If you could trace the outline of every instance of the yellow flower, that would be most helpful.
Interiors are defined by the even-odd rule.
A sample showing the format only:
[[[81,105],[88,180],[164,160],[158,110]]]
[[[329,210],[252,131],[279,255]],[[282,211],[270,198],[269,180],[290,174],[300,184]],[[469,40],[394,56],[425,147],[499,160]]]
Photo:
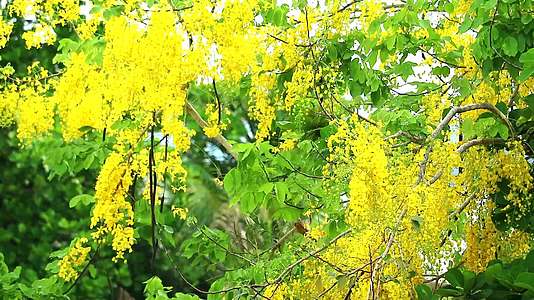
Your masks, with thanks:
[[[13,26],[13,24],[8,23],[2,20],[0,20],[0,49],[4,47],[9,39]]]
[[[278,147],[279,150],[283,152],[284,151],[289,151],[295,148],[297,141],[294,139],[286,139],[285,141],[281,143]]]
[[[212,138],[216,137],[216,136],[220,135],[222,130],[226,129],[227,125],[220,119],[219,110],[223,108],[219,108],[214,104],[207,104],[206,109],[207,122],[207,126],[203,130],[207,137]]]
[[[88,242],[87,238],[81,238],[76,241],[74,246],[70,248],[66,256],[65,255],[59,263],[59,271],[58,276],[64,280],[68,282],[74,280],[79,274],[77,269],[85,262],[90,251],[92,247],[83,247]]]
[[[35,25],[33,31],[27,31],[22,34],[22,38],[25,40],[26,46],[29,49],[34,48],[32,47],[39,48],[43,44],[53,44],[56,39],[56,35],[52,27],[48,25],[44,25],[39,23]]]
[[[175,216],[178,216],[181,220],[185,220],[187,219],[187,215],[189,211],[188,208],[184,208],[176,207],[173,206],[171,210],[172,210],[172,214]]]
[[[384,14],[383,2],[380,0],[364,0],[361,4],[361,13],[360,20],[362,25],[364,29],[368,29],[370,24],[377,18]]]

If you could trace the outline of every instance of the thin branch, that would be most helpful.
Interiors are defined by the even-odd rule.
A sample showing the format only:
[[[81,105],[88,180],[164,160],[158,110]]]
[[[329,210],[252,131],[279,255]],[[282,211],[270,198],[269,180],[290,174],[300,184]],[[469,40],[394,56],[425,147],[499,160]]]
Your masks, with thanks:
[[[310,258],[316,255],[325,250],[331,245],[335,243],[335,242],[351,232],[353,230],[349,228],[338,235],[331,240],[326,244],[318,249],[314,251],[309,253],[305,256],[299,259],[287,267],[273,282],[278,283],[282,281],[288,273],[292,271],[293,268]]]
[[[445,64],[458,69],[467,68],[466,66],[459,65],[452,63],[446,61],[439,58],[437,55],[430,52],[426,50],[421,47],[418,47],[419,50],[429,55],[440,63]]]
[[[155,212],[156,198],[155,200],[156,183],[153,181],[157,178],[153,175],[155,174],[154,146],[154,137],[155,123],[154,125],[156,114],[154,110],[152,120],[153,123],[151,127],[150,138],[149,164],[149,192],[150,196],[151,218],[151,224],[152,246],[152,257],[150,263],[151,268],[153,271],[156,254],[157,249],[156,234],[156,217]]]
[[[463,144],[459,147],[457,148],[456,152],[460,153],[464,153],[466,151],[470,148],[477,145],[487,145],[502,144],[506,143],[506,140],[501,138],[481,138],[477,139],[471,140]]]
[[[341,274],[345,274],[346,272],[344,271],[339,267],[325,259],[320,256],[321,255],[312,254],[312,257],[323,262],[324,263],[328,265],[336,271]],[[305,250],[307,252],[311,254],[310,252]]]
[[[449,215],[449,219],[450,218],[454,217],[462,213],[463,211],[469,204],[474,198],[475,196],[475,194],[471,194],[456,210]]]
[[[272,38],[285,44],[289,44],[290,43],[276,36],[269,33],[267,33],[268,36]]]
[[[357,116],[360,119],[374,126],[378,126],[379,125],[375,122],[366,117],[362,116],[359,112],[357,108],[355,112],[354,112]]]
[[[396,233],[398,232],[398,228],[403,219],[407,212],[407,208],[404,208],[399,214],[396,221],[395,227],[394,227],[392,232],[389,237],[386,247],[382,254],[380,255],[379,260],[377,263],[379,263],[385,259],[385,258],[388,254],[394,241]]]
[[[487,145],[502,144],[506,143],[506,140],[499,138],[480,138],[478,139],[470,140],[460,146],[456,150],[457,153],[462,154],[470,148],[477,145]],[[443,170],[439,170],[429,181],[429,185],[435,183],[443,174]],[[424,178],[421,177],[424,176],[424,169],[422,169],[418,181],[420,181]],[[428,157],[425,157],[424,163],[425,168],[428,161]],[[428,153],[428,148],[427,151]]]
[[[213,79],[212,82],[213,87],[215,96],[217,102],[218,116],[217,122],[218,124],[219,125],[221,121],[221,113],[222,109],[221,102],[217,89],[215,81],[215,79]]]
[[[281,154],[277,154],[281,157],[287,162],[293,171],[306,177],[314,179],[324,179],[324,176],[315,175],[309,174],[306,173],[301,171],[297,168],[286,158]]]
[[[351,1],[340,8],[337,12],[342,12],[347,9],[351,6],[357,3],[363,1],[361,0],[353,0],[355,1]],[[333,15],[334,14],[330,15],[333,16]]]
[[[489,111],[496,115],[509,129],[511,137],[515,138],[515,131],[512,125],[506,116],[498,109],[494,105],[487,103],[477,103],[463,106],[456,106],[451,109],[434,130],[427,139],[427,142],[430,142],[436,138],[450,122],[455,115],[458,114],[480,109]],[[500,143],[501,139],[479,139],[468,142],[456,150],[460,153],[462,153],[470,147],[475,145],[495,143]],[[432,150],[432,146],[429,146],[425,152],[423,160],[420,164],[420,172],[416,184],[419,184],[424,178],[425,172],[429,159],[429,155]]]
[[[169,253],[165,246],[162,246],[163,249],[165,253],[171,262],[173,266],[173,268],[179,275],[184,282],[194,290],[199,293],[208,295],[217,294],[223,294],[232,291],[236,290],[240,290],[246,288],[254,290],[257,293],[255,290],[256,287],[260,287],[262,286],[254,285],[244,285],[232,287],[229,288],[216,291],[208,291],[202,290],[197,287],[190,282],[181,271],[177,268],[173,258],[172,257]]]
[[[186,101],[186,107],[185,107],[187,112],[198,124],[202,129],[203,129],[209,126],[208,125],[203,119],[190,102]],[[221,135],[217,135],[212,139],[214,140],[221,146],[237,161],[238,160],[238,156],[237,155],[233,150],[233,148],[231,144]]]
[[[493,113],[500,119],[505,123],[510,131],[512,137],[516,135],[512,125],[506,116],[498,109],[493,105],[489,103],[477,103],[475,104],[471,104],[463,106],[459,106],[453,107],[438,125],[429,137],[428,140],[435,139],[444,128],[452,119],[456,114],[463,113],[470,111],[477,110],[487,110]]]
[[[420,169],[416,183],[417,186],[420,182],[422,182],[425,176],[426,168],[427,164],[428,164],[430,152],[432,151],[432,146],[429,146],[424,154],[423,159],[419,164]]]
[[[38,81],[45,80],[52,78],[57,77],[66,72],[64,71],[60,71],[60,72],[49,74],[49,75],[38,78],[24,78],[24,79],[7,76],[7,79],[13,81],[18,84],[22,84],[34,81]]]
[[[394,139],[399,137],[402,136],[407,138],[412,142],[418,144],[420,144],[424,142],[425,140],[425,138],[416,136],[408,132],[403,131],[399,131],[394,134],[391,135],[384,138],[384,140]]]
[[[224,250],[229,254],[236,257],[241,259],[245,261],[249,264],[251,265],[255,265],[255,263],[249,259],[239,254],[232,251],[225,247],[216,240],[214,239],[205,232],[204,232],[202,228],[195,224],[198,230],[212,242],[219,247]]]
[[[339,281],[337,279],[330,287],[326,289],[317,296],[316,299],[323,299],[321,298],[325,295],[337,285]]]
[[[275,250],[279,248],[280,248],[283,243],[288,239],[290,235],[296,231],[296,227],[294,226],[284,234],[273,246],[259,254],[260,256],[266,253],[271,252],[272,252],[271,257],[273,256]]]
[[[165,168],[163,176],[163,189],[161,197],[160,206],[160,213],[163,213],[163,209],[165,200],[165,196],[166,186],[167,180],[165,175],[167,172],[167,166],[165,166]],[[164,162],[167,162],[168,156],[168,135],[166,135],[165,138],[165,143],[164,158]]]
[[[423,96],[433,92],[441,89],[446,85],[450,83],[451,82],[446,82],[432,89],[427,89],[423,91],[419,92],[410,92],[406,93],[398,91],[390,87],[390,89],[394,94],[402,96]],[[383,80],[381,81],[384,83],[385,83]]]
[[[64,295],[65,295],[71,291],[74,287],[81,279],[82,277],[86,272],[91,264],[94,263],[95,260],[99,252],[100,248],[100,244],[98,244],[98,245],[93,256],[92,255],[90,259],[88,262],[84,267],[75,280],[63,294]]]

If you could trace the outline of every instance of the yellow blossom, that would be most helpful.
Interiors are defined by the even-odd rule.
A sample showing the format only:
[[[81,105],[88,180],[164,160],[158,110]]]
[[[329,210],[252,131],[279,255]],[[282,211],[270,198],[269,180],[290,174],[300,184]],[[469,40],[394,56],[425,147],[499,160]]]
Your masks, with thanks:
[[[13,26],[13,24],[8,23],[2,20],[0,20],[0,49],[4,47],[9,39]]]
[[[69,250],[59,263],[59,271],[58,276],[64,280],[68,282],[74,280],[78,275],[78,268],[85,262],[90,251],[91,247],[88,246],[84,247],[84,244],[88,243],[88,238],[79,238],[76,242]]]
[[[172,214],[175,216],[178,216],[181,220],[185,220],[187,219],[187,215],[189,211],[188,208],[184,208],[176,207],[173,206],[171,210],[172,210]]]

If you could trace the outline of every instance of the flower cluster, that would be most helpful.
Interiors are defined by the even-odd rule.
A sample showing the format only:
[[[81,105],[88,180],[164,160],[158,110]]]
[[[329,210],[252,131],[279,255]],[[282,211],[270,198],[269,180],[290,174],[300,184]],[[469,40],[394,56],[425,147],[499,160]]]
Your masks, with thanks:
[[[12,24],[8,23],[3,20],[0,20],[0,49],[4,47],[9,39],[13,26]]]
[[[64,280],[68,282],[74,280],[78,275],[78,269],[87,259],[89,253],[92,248],[84,245],[88,243],[88,238],[80,238],[75,242],[74,246],[71,247],[68,252],[62,259],[59,263],[59,271],[58,276]]]

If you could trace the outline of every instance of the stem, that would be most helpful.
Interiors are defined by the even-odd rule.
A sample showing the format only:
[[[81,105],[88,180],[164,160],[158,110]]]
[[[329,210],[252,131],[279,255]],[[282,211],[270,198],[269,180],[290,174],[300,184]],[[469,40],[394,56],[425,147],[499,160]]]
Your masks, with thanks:
[[[187,112],[198,124],[202,129],[203,129],[209,126],[208,125],[203,119],[190,102],[186,102],[186,107],[185,107]],[[216,141],[216,142],[226,150],[226,152],[230,154],[237,162],[238,159],[238,155],[233,151],[233,147],[222,135],[218,135],[212,139]]]

